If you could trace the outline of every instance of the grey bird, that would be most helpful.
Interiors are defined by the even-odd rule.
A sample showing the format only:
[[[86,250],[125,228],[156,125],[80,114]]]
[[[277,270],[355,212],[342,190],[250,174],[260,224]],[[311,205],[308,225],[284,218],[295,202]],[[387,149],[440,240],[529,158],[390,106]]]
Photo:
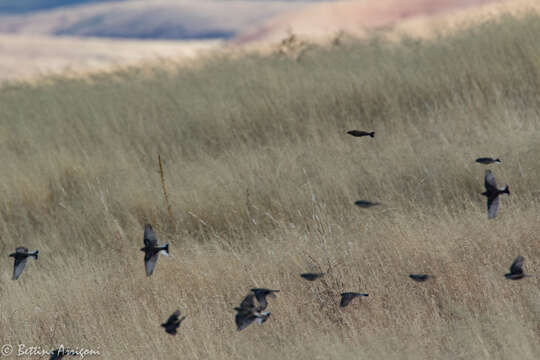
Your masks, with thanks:
[[[171,315],[165,323],[161,324],[162,327],[164,327],[166,332],[172,335],[176,335],[177,334],[177,330],[181,323],[186,317],[179,318],[180,314],[181,314],[179,309]]]
[[[145,265],[146,275],[148,276],[152,275],[153,272],[160,253],[167,256],[169,255],[169,251],[168,242],[163,245],[158,245],[158,240],[150,224],[146,224],[144,232],[144,247],[139,249],[145,253],[144,261]]]
[[[424,274],[410,274],[409,277],[413,280],[417,282],[423,282],[433,277],[432,275]]]
[[[14,257],[14,267],[12,279],[17,280],[22,273],[26,265],[28,257],[34,257],[37,261],[39,252],[37,249],[33,252],[29,252],[26,247],[17,247],[15,252],[9,255],[9,257]]]
[[[365,200],[359,200],[354,203],[354,204],[359,207],[364,208],[369,208],[375,206],[380,204],[378,203]]]
[[[523,267],[524,257],[522,256],[518,256],[514,261],[511,266],[510,269],[510,273],[504,274],[505,278],[512,280],[517,280],[521,279],[525,277],[529,277],[532,275],[528,275],[523,272]]]
[[[499,189],[496,183],[495,178],[490,170],[486,170],[485,175],[485,185],[486,191],[481,194],[487,197],[488,220],[489,219],[495,218],[498,209],[499,201],[499,195],[505,193],[510,195],[509,188],[507,184],[503,189]]]
[[[237,330],[240,331],[246,328],[255,320],[260,324],[264,323],[270,316],[270,312],[263,312],[267,306],[266,296],[271,295],[269,296],[275,297],[275,292],[280,292],[278,290],[261,289],[257,288],[251,290],[238,307],[233,308],[237,311],[235,318],[235,322],[237,326]],[[256,299],[258,304],[254,303]]]
[[[306,280],[310,281],[314,281],[324,276],[324,273],[304,273],[299,275]]]
[[[374,138],[375,133],[374,131],[370,132],[363,131],[359,130],[351,130],[346,133],[355,137],[361,137],[368,136]]]
[[[478,163],[487,165],[495,163],[501,163],[501,160],[498,158],[485,157],[481,157],[474,160]]]
[[[341,296],[340,307],[343,307],[341,308],[348,306],[351,301],[357,297],[365,297],[369,296],[369,295],[365,293],[349,292],[344,292],[346,293],[342,293]]]

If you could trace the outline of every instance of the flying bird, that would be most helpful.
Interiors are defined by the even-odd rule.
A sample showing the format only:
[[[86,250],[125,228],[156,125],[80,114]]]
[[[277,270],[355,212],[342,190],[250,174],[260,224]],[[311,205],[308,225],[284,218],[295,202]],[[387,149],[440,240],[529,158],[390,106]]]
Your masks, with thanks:
[[[351,130],[346,133],[355,137],[360,137],[369,136],[373,138],[374,138],[375,133],[374,131],[370,132],[363,131],[359,130]]]
[[[342,293],[341,296],[340,307],[343,307],[341,308],[348,306],[351,301],[357,297],[362,297],[362,296],[366,297],[369,295],[365,293],[349,292],[344,292],[346,293]]]
[[[39,251],[35,250],[34,252],[29,252],[26,247],[17,247],[14,253],[10,254],[9,257],[14,257],[14,267],[12,279],[16,280],[20,277],[26,265],[28,257],[34,257],[37,261]]]
[[[354,203],[354,204],[359,207],[364,208],[369,208],[375,206],[380,204],[378,203],[365,200],[359,200]]]
[[[433,277],[431,275],[423,274],[410,274],[409,277],[413,280],[417,282],[423,282]]]
[[[161,324],[161,326],[166,329],[165,330],[166,332],[172,335],[176,335],[177,334],[177,330],[181,323],[187,317],[183,316],[181,317],[183,318],[179,318],[180,314],[181,314],[179,309],[171,315],[165,323]]]
[[[486,170],[485,175],[485,185],[486,191],[481,194],[487,197],[488,220],[489,219],[495,218],[498,209],[499,201],[499,195],[505,193],[509,195],[510,193],[508,185],[506,185],[503,189],[499,189],[496,183],[495,178],[490,170]]]
[[[235,318],[235,322],[237,326],[237,330],[240,331],[246,328],[255,320],[260,324],[264,323],[270,316],[270,312],[264,312],[268,304],[265,297],[270,296],[275,297],[275,293],[280,291],[278,290],[273,290],[256,288],[251,290],[249,294],[244,298],[239,307],[234,308],[237,312]],[[258,304],[254,303],[256,299]]]
[[[324,277],[324,273],[304,273],[299,275],[304,279],[309,281],[313,281],[322,277],[323,275]]]
[[[525,277],[530,277],[531,275],[524,274],[523,269],[524,256],[518,256],[514,261],[511,266],[510,269],[510,273],[504,274],[505,278],[512,280],[517,280],[521,279]]]
[[[139,249],[145,253],[144,261],[145,265],[146,275],[148,276],[152,275],[153,272],[160,253],[167,256],[169,255],[169,251],[168,242],[160,246],[158,244],[158,240],[150,224],[146,224],[144,232],[144,247]]]
[[[481,157],[474,160],[478,163],[487,165],[495,163],[501,163],[501,160],[498,158],[485,157]]]

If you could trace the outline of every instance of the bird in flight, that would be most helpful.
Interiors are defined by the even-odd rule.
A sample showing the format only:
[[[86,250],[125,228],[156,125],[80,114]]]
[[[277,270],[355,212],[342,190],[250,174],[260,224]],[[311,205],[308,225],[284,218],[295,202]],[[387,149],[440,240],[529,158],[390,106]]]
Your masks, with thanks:
[[[324,277],[324,273],[304,273],[299,275],[304,279],[309,281],[313,281],[322,277],[323,275]]]
[[[340,307],[343,307],[341,308],[348,306],[351,301],[357,297],[366,297],[369,295],[365,293],[349,292],[344,292],[346,293],[342,293],[341,296]]]
[[[523,272],[523,267],[524,257],[522,256],[518,256],[514,261],[512,264],[510,268],[510,272],[504,275],[507,279],[513,280],[517,280],[521,279],[525,277],[529,277],[532,275],[528,275]]]
[[[474,160],[478,163],[487,165],[495,163],[501,163],[501,160],[498,158],[485,157],[481,157]]]
[[[369,208],[375,206],[380,204],[376,202],[375,203],[367,200],[359,200],[354,203],[354,204],[359,207],[364,208]]]
[[[187,317],[183,316],[181,317],[183,318],[179,318],[180,314],[180,310],[177,310],[171,315],[170,316],[166,322],[160,325],[165,329],[165,330],[168,334],[175,335],[177,334],[177,330],[181,323]]]
[[[237,311],[235,318],[235,322],[237,326],[237,330],[240,331],[246,328],[255,320],[260,324],[266,321],[270,317],[270,312],[264,312],[268,304],[266,298],[269,295],[275,298],[275,293],[280,291],[261,288],[256,288],[251,290],[238,307],[233,308]],[[256,299],[257,305],[255,302]]]
[[[17,247],[14,253],[13,253],[8,256],[14,258],[14,267],[12,279],[16,280],[20,277],[26,265],[28,257],[34,257],[37,261],[39,252],[40,251],[36,250],[30,253],[26,247]]]
[[[430,278],[432,278],[432,275],[422,274],[410,274],[409,277],[413,280],[417,282],[423,282],[429,279]]]
[[[487,197],[488,220],[489,219],[495,218],[498,209],[499,201],[499,195],[504,193],[509,195],[510,193],[508,185],[506,185],[503,189],[499,189],[496,183],[495,178],[490,170],[486,170],[485,175],[485,185],[486,191],[481,194]]]
[[[374,138],[375,134],[375,131],[369,132],[358,130],[351,130],[346,133],[355,137],[361,137],[368,136]]]
[[[146,224],[144,232],[144,247],[139,249],[145,253],[144,261],[145,265],[146,275],[148,276],[152,275],[153,272],[160,253],[167,256],[169,255],[168,242],[160,246],[158,244],[158,240],[150,224]]]

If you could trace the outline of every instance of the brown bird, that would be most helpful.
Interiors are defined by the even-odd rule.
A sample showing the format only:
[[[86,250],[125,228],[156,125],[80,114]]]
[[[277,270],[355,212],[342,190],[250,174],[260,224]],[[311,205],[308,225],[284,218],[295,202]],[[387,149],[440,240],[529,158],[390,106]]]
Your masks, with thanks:
[[[523,272],[523,267],[524,257],[522,256],[518,256],[514,261],[511,266],[510,269],[510,273],[504,274],[505,278],[512,280],[517,280],[521,279],[525,277],[529,277],[532,275],[528,275]]]
[[[324,277],[324,273],[304,273],[299,275],[301,276],[301,277],[309,281],[313,281],[322,277],[323,275]]]
[[[144,262],[145,264],[146,275],[148,276],[152,275],[153,272],[160,253],[164,255],[168,256],[169,252],[168,243],[160,246],[158,244],[158,240],[150,224],[146,224],[144,232],[144,247],[139,250],[145,252]]]
[[[12,279],[17,280],[22,273],[26,265],[28,257],[34,257],[37,261],[39,252],[37,249],[33,252],[29,252],[26,247],[17,247],[15,252],[9,255],[9,257],[14,257],[14,267]]]
[[[183,316],[183,317],[179,319],[180,314],[180,310],[177,310],[171,315],[165,323],[161,324],[162,327],[164,327],[166,332],[172,335],[176,335],[177,334],[177,330],[181,323],[187,317]]]
[[[373,138],[374,138],[375,133],[374,131],[370,132],[363,131],[359,130],[351,130],[346,133],[355,137],[360,137],[369,136]]]
[[[486,170],[485,175],[485,185],[486,191],[481,194],[487,197],[488,219],[495,218],[497,213],[499,201],[499,195],[505,193],[509,195],[510,193],[508,185],[506,185],[503,189],[499,189],[496,183],[495,178],[490,170]]]
[[[351,301],[357,297],[366,297],[369,295],[365,293],[349,292],[344,292],[346,293],[342,293],[341,296],[340,307],[346,307]]]

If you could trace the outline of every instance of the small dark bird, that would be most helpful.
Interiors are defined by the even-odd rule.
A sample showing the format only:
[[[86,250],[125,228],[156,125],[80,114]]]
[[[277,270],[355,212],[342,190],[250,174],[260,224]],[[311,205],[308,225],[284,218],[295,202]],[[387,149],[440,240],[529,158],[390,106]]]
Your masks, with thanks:
[[[324,273],[304,273],[299,275],[301,276],[301,277],[309,281],[313,281],[322,277],[323,275],[324,277]]]
[[[160,246],[158,244],[158,240],[150,224],[146,224],[144,232],[144,247],[139,250],[143,251],[145,254],[144,260],[145,264],[146,274],[148,276],[152,275],[153,272],[160,253],[167,256],[169,255],[168,242]]]
[[[357,297],[361,297],[362,296],[366,297],[369,295],[364,293],[348,292],[346,292],[341,294],[341,298],[340,307],[346,307],[351,301]]]
[[[498,158],[485,157],[481,157],[474,160],[478,163],[487,165],[495,163],[501,163],[501,160]]]
[[[171,315],[165,323],[161,324],[162,327],[164,327],[166,332],[172,335],[176,335],[177,334],[177,330],[181,323],[186,317],[179,318],[180,314],[180,310],[177,310]]]
[[[28,249],[25,247],[17,247],[15,252],[9,255],[9,257],[14,257],[15,261],[14,262],[14,269],[12,279],[17,280],[22,273],[26,265],[28,257],[34,257],[37,261],[39,252],[37,249],[33,252],[28,252]]]
[[[431,275],[423,274],[410,274],[409,277],[413,280],[417,282],[423,282],[433,277]]]
[[[374,131],[370,132],[363,131],[357,130],[351,130],[346,133],[355,137],[360,137],[369,136],[373,138],[374,138],[375,133]]]
[[[486,170],[485,175],[485,185],[486,191],[481,194],[487,197],[488,219],[495,218],[498,209],[499,199],[499,195],[505,193],[510,195],[509,188],[507,184],[502,190],[498,188],[494,177],[490,170]]]
[[[380,204],[378,203],[376,203],[365,200],[359,200],[354,203],[354,204],[359,207],[364,208],[369,208],[375,206]]]
[[[237,330],[240,331],[246,328],[255,320],[260,324],[264,323],[270,316],[270,312],[262,312],[267,306],[266,296],[271,295],[269,296],[275,297],[275,292],[279,292],[279,290],[273,290],[256,288],[251,290],[238,307],[233,308],[237,311],[235,318],[235,322],[237,326]],[[258,305],[254,304],[257,299]]]
[[[523,269],[523,265],[524,257],[522,256],[518,256],[514,261],[511,266],[510,269],[510,273],[504,274],[505,278],[512,280],[517,280],[521,279],[525,277],[530,277],[531,275],[524,274]]]
[[[239,307],[234,308],[237,312],[235,318],[235,322],[237,326],[237,330],[240,331],[244,329],[250,325],[253,321],[257,320],[260,324],[267,320],[270,315],[270,312],[261,312],[260,306],[256,306],[254,301],[255,297],[254,293],[249,293],[244,299],[241,303]]]

